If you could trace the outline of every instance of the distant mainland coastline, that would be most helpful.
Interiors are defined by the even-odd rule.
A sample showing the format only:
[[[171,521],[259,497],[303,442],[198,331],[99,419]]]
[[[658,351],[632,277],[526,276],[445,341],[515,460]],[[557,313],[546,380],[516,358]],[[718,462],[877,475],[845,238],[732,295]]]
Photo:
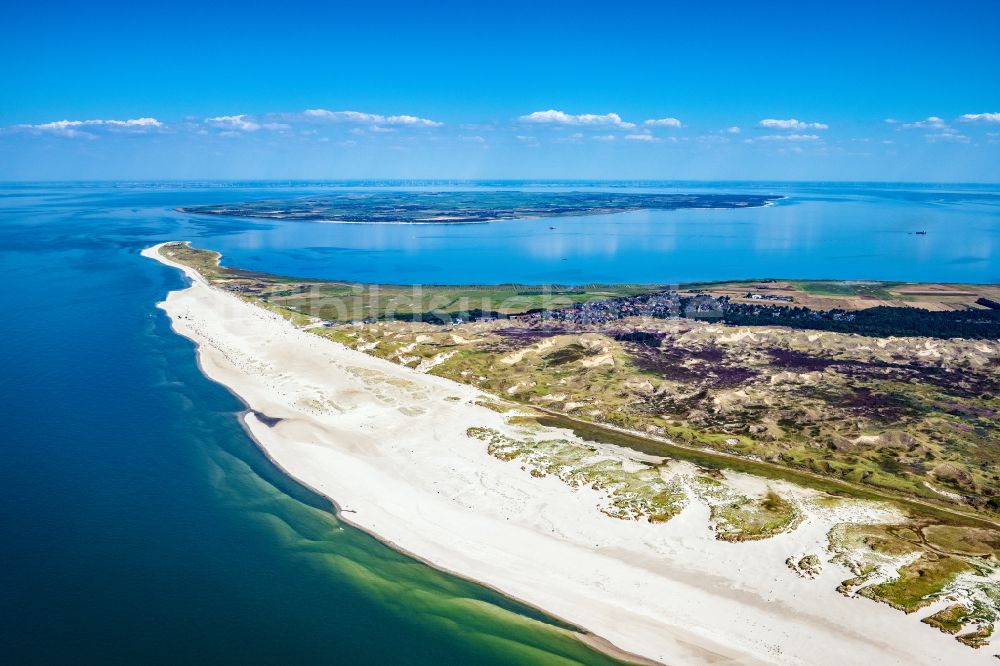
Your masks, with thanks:
[[[746,194],[670,194],[595,192],[544,192],[522,191],[466,192],[394,192],[356,192],[291,199],[178,207],[176,211],[193,214],[335,223],[380,224],[470,224],[519,219],[596,215],[645,210],[712,209],[735,209],[760,207],[772,204],[783,197],[776,195]]]

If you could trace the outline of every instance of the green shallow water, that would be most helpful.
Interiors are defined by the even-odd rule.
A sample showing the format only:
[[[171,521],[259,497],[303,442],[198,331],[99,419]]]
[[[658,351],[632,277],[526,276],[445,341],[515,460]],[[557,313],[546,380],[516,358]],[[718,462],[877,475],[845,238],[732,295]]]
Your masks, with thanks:
[[[590,650],[574,637],[569,626],[481,586],[437,570],[392,549],[367,534],[335,518],[325,500],[288,481],[259,454],[237,456],[222,450],[211,455],[219,495],[231,501],[233,507],[251,517],[260,529],[309,574],[325,578],[329,583],[349,587],[374,601],[400,622],[416,621],[423,631],[460,644],[459,649],[473,653],[478,663],[535,663],[539,664],[580,663],[597,664],[618,663]]]
[[[283,552],[308,575],[319,577],[327,584],[350,587],[354,592],[375,601],[394,621],[416,623],[429,639],[459,643],[451,649],[472,654],[477,663],[569,664],[576,663],[599,664],[618,663],[583,646],[571,633],[571,628],[541,613],[473,583],[439,571],[390,548],[365,533],[340,521],[332,514],[326,500],[288,481],[258,453],[245,451],[240,455],[221,450],[210,453],[210,467],[219,495],[237,511],[249,517],[266,538],[279,544]]]

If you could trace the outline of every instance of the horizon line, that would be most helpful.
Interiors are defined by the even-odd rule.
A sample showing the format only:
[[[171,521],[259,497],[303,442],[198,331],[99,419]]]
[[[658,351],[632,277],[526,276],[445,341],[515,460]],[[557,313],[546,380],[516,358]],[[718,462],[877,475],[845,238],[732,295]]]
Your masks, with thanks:
[[[138,179],[117,178],[99,179],[47,179],[43,180],[5,179],[0,178],[0,186],[17,185],[31,185],[146,184],[216,184],[320,185],[367,184],[375,186],[383,184],[478,184],[482,183],[559,184],[702,184],[707,183],[730,184],[781,184],[814,185],[834,184],[839,185],[947,185],[1000,186],[1000,181],[979,181],[959,180],[955,181],[899,180],[815,179],[669,179],[647,178],[611,178],[605,179],[583,178],[372,178],[344,178],[322,179],[294,178],[245,178],[241,179],[219,178],[160,178]]]

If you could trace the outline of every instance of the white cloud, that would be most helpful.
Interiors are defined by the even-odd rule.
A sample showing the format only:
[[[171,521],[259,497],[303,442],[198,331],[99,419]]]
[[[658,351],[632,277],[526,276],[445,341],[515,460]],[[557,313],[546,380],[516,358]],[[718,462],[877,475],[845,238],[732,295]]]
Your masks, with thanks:
[[[529,123],[554,124],[577,126],[583,125],[606,126],[612,126],[624,129],[631,129],[635,127],[635,123],[625,122],[617,113],[597,114],[583,114],[575,115],[551,109],[544,111],[537,111],[519,117],[520,121]]]
[[[659,119],[647,119],[644,124],[648,126],[670,127],[679,128],[683,126],[679,119],[671,117],[667,117]]]
[[[896,121],[892,124],[899,124],[901,129],[916,129],[933,130],[923,136],[928,143],[969,143],[969,138],[948,124],[942,117],[930,116],[922,120],[910,122],[902,122]],[[967,114],[958,119],[963,122],[974,122],[980,120],[980,116],[987,116],[991,114]],[[991,122],[988,118],[985,122]],[[1000,120],[1000,114],[997,115]]]
[[[730,143],[731,141],[728,137],[715,134],[710,134],[706,135],[702,135],[695,138],[695,141],[707,145],[717,145]]]
[[[970,139],[953,128],[947,127],[943,127],[940,132],[932,133],[924,135],[926,140],[931,143],[968,143]]]
[[[144,117],[144,118],[121,120],[94,120],[82,121],[86,125],[92,124],[103,125],[107,125],[125,127],[159,128],[164,124],[154,118]]]
[[[303,112],[304,116],[328,121],[341,122],[373,123],[380,122],[384,122],[384,116],[353,111],[342,111],[334,112],[324,109],[309,109]]]
[[[1000,112],[995,112],[991,113],[965,114],[959,117],[959,122],[977,122],[996,123],[1000,123]]]
[[[79,137],[88,138],[97,138],[92,134],[75,129],[84,125],[83,121],[62,120],[39,124],[23,124],[17,125],[14,129],[24,130],[35,133],[49,133],[66,137],[75,138]]]
[[[406,125],[411,126],[434,127],[440,126],[444,123],[428,119],[409,115],[394,115],[386,118],[385,123],[391,125]]]
[[[947,123],[942,118],[934,116],[930,116],[923,120],[907,123],[902,123],[900,127],[907,129],[921,128],[936,129],[947,128]]]
[[[71,138],[96,138],[94,134],[83,131],[79,128],[90,127],[106,127],[145,131],[162,127],[163,123],[154,118],[148,117],[124,120],[112,119],[64,120],[38,124],[18,124],[12,129],[27,131],[35,133],[48,133]]]
[[[772,134],[760,137],[759,141],[819,141],[819,136],[815,134]]]
[[[821,130],[825,130],[829,128],[827,124],[816,122],[804,122],[793,118],[791,119],[763,119],[757,124],[761,127],[770,129],[793,130],[804,130],[808,129]]]
[[[580,143],[584,136],[581,132],[576,132],[568,136],[563,136],[553,139],[553,142],[558,143],[571,143],[573,144]]]
[[[626,140],[634,141],[649,142],[656,142],[658,141],[653,135],[646,133],[641,134],[630,134],[625,136]]]
[[[733,134],[738,134],[742,131],[740,127],[736,126],[731,126],[725,130],[726,133]]]
[[[784,134],[782,135],[767,135],[759,137],[756,139],[748,139],[747,142],[759,141],[772,142],[798,142],[815,141],[820,139],[819,135],[811,134]]]
[[[226,136],[236,136],[244,132],[255,132],[259,130],[281,131],[291,129],[289,124],[277,122],[262,122],[246,114],[238,114],[240,115],[223,116],[204,118],[204,124],[222,130],[219,135]]]
[[[607,134],[605,135],[596,135],[592,136],[592,140],[606,142],[615,141],[617,137],[613,134]]]
[[[331,111],[324,109],[309,109],[303,112],[303,116],[309,119],[319,120],[327,122],[340,122],[375,125],[393,125],[419,127],[438,127],[444,123],[411,115],[397,115],[387,116],[355,111]]]
[[[237,131],[251,132],[261,129],[261,124],[249,119],[245,113],[237,115],[212,117],[205,119],[205,123],[210,126],[230,131]]]

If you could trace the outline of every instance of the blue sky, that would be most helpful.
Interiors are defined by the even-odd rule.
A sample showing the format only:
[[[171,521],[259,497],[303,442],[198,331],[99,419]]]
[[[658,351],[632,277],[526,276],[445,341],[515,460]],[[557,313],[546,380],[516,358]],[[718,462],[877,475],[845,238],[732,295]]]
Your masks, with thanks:
[[[411,178],[583,178],[1000,181],[1000,3],[869,2],[829,3],[744,2],[558,3],[269,3],[107,3],[8,7],[0,28],[0,179]]]

